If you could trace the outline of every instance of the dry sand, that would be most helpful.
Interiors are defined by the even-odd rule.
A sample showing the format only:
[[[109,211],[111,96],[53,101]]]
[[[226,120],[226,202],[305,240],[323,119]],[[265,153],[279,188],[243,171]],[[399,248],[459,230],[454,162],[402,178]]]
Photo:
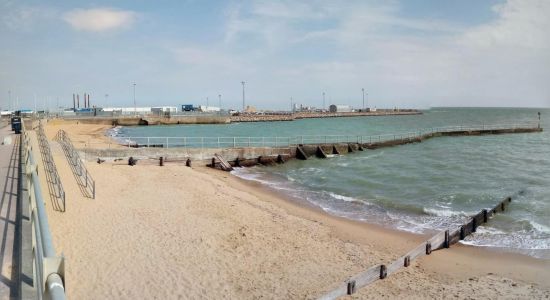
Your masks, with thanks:
[[[301,299],[318,297],[351,276],[377,263],[386,263],[402,255],[422,241],[424,237],[381,228],[377,226],[334,217],[317,210],[297,205],[257,184],[245,182],[226,173],[201,167],[188,168],[181,165],[170,164],[163,167],[142,164],[132,167],[125,165],[86,163],[96,182],[97,200],[83,197],[59,145],[52,141],[52,151],[67,194],[67,212],[53,212],[51,203],[47,200],[48,213],[56,250],[66,256],[66,286],[69,299],[250,299],[255,298],[282,299]],[[352,298],[550,298],[550,262],[519,255],[503,254],[472,247],[458,245],[413,262],[410,267],[360,290]],[[98,134],[106,126],[82,125],[65,128],[74,140],[85,140],[87,133]],[[59,128],[46,126],[49,137]]]

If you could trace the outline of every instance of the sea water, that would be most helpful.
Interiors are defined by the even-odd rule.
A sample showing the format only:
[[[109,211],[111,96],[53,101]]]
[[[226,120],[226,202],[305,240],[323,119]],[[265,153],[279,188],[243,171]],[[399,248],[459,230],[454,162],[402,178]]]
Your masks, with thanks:
[[[509,210],[494,217],[490,222],[479,227],[477,232],[466,239],[465,243],[521,253],[543,258],[550,258],[550,132],[538,133],[450,137],[440,137],[413,144],[366,151],[323,159],[293,160],[281,165],[267,167],[261,166],[236,170],[233,174],[246,179],[257,181],[287,194],[290,198],[302,203],[316,206],[331,214],[357,220],[379,224],[401,230],[418,233],[430,233],[443,229],[454,228],[482,209],[492,207],[508,195],[514,198]],[[127,139],[136,136],[190,137],[267,136],[338,135],[372,135],[408,132],[442,126],[507,124],[530,122],[536,125],[538,121],[537,111],[542,113],[541,126],[550,130],[550,109],[481,108],[435,108],[425,111],[422,115],[312,119],[284,122],[240,123],[220,125],[195,125],[132,127],[118,128],[117,136]]]

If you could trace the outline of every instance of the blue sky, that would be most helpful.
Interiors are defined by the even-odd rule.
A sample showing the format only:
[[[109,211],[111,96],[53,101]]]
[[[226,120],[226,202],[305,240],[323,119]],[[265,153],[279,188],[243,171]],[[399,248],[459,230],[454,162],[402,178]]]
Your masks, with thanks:
[[[33,108],[36,99],[37,107],[61,105],[71,106],[73,93],[91,93],[92,104],[125,106],[133,104],[132,83],[136,83],[137,105],[206,104],[207,96],[211,105],[218,105],[218,95],[222,94],[222,107],[239,109],[241,105],[241,81],[246,81],[247,104],[260,108],[289,109],[291,96],[295,102],[318,107],[322,105],[322,92],[327,94],[327,102],[361,107],[361,89],[366,88],[369,106],[384,107],[477,106],[550,106],[550,17],[550,0],[472,1],[331,1],[327,0],[297,1],[142,1],[91,2],[70,1],[0,1],[0,107],[9,108],[8,94],[22,106]]]

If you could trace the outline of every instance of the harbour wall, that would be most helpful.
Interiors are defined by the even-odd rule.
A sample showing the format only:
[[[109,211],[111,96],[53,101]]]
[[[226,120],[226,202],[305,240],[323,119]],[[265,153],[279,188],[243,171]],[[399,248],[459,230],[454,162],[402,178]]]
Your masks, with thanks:
[[[102,149],[82,148],[77,150],[82,152],[85,159],[92,161],[99,159],[104,160],[126,160],[130,157],[145,160],[158,160],[161,156],[166,161],[181,161],[188,159],[202,165],[211,164],[211,159],[217,154],[224,158],[233,166],[248,166],[258,164],[282,163],[290,159],[300,159],[304,160],[312,157],[325,158],[332,154],[341,155],[371,149],[396,146],[413,143],[418,143],[431,138],[446,136],[467,136],[541,132],[543,128],[506,128],[502,129],[474,130],[462,130],[426,133],[412,137],[398,137],[391,140],[360,143],[330,143],[290,145],[283,147],[250,147],[228,148],[150,148],[146,147],[138,148],[118,148]]]

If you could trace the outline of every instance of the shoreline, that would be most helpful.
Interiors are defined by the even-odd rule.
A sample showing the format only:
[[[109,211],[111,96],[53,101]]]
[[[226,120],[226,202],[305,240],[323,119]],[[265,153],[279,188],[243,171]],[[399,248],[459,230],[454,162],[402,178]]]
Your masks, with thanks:
[[[431,234],[419,234],[386,227],[378,224],[355,220],[330,214],[318,207],[299,203],[287,195],[261,183],[241,178],[231,174],[225,176],[222,171],[204,167],[203,172],[224,181],[231,186],[241,190],[245,190],[257,196],[261,200],[278,206],[294,216],[329,226],[340,239],[347,240],[357,243],[377,244],[383,242],[383,248],[390,248],[394,250],[393,257],[398,258],[431,237]],[[522,269],[527,272],[516,278],[521,278],[527,282],[534,282],[550,289],[550,282],[536,272],[530,273],[529,269],[533,268],[545,273],[550,276],[550,270],[544,270],[550,267],[550,260],[542,258],[533,257],[525,254],[499,251],[490,247],[483,247],[458,243],[449,248],[436,251],[432,255],[420,258],[419,262],[430,272],[444,273],[448,272],[446,265],[451,264],[461,265],[461,271],[454,275],[463,278],[476,274],[480,276],[489,273],[513,276],[515,272],[520,273]],[[500,262],[506,262],[506,264],[498,266]],[[391,261],[382,261],[381,263],[388,263]],[[494,270],[488,273],[484,270]],[[356,274],[348,274],[352,276]]]

